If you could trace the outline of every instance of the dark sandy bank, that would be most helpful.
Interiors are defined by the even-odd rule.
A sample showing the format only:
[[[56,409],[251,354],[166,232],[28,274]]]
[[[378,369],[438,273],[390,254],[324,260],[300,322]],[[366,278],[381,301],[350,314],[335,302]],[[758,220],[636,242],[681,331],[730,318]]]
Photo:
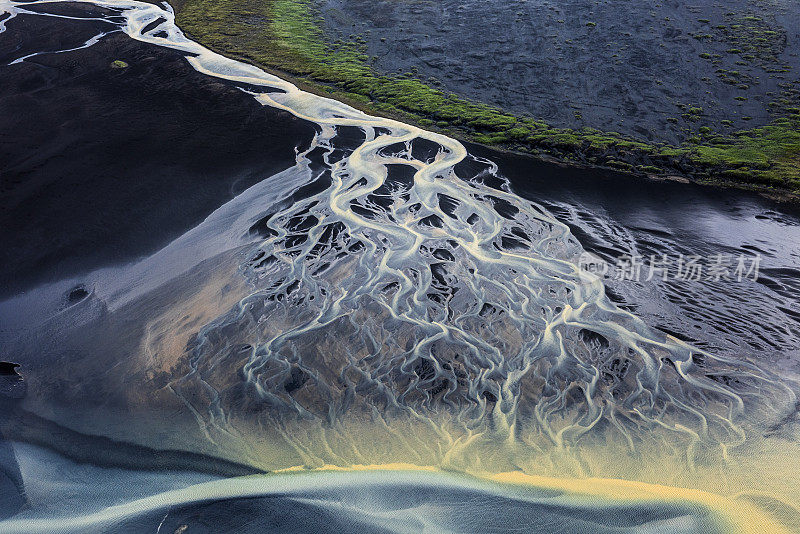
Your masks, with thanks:
[[[107,264],[123,262],[152,252],[203,220],[210,212],[249,186],[294,164],[294,147],[306,145],[315,127],[286,113],[257,105],[251,97],[233,86],[197,73],[179,53],[134,41],[120,33],[111,33],[94,46],[66,53],[40,55],[10,66],[11,61],[31,53],[78,47],[98,33],[115,29],[113,25],[98,21],[76,21],[20,15],[0,37],[0,195],[0,296],[11,295],[43,280]],[[91,16],[90,7],[71,5],[69,15]],[[115,60],[125,61],[127,68],[112,68]]]

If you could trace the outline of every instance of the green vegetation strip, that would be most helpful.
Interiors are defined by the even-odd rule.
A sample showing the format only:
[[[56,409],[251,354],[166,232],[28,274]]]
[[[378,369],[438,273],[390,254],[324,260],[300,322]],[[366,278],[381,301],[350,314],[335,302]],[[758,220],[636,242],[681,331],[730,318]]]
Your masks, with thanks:
[[[800,194],[800,108],[789,109],[786,116],[763,127],[726,135],[718,135],[705,128],[686,145],[672,146],[646,143],[611,132],[603,132],[588,128],[577,130],[550,127],[544,122],[511,114],[497,108],[440,90],[414,77],[413,72],[402,75],[382,75],[373,69],[362,38],[354,35],[350,41],[326,42],[321,27],[323,22],[316,0],[178,0],[177,5],[177,23],[194,39],[219,52],[249,61],[286,75],[306,90],[335,97],[370,113],[393,117],[473,142],[572,162],[610,167],[637,174],[683,175],[700,182],[724,184],[796,197]]]

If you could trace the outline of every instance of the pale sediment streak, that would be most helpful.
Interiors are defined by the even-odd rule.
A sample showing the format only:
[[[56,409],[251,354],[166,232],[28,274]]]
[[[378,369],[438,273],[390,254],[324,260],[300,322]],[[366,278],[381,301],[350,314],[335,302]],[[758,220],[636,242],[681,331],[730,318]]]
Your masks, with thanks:
[[[632,451],[644,441],[680,442],[692,462],[698,447],[726,457],[730,448],[746,441],[746,427],[754,421],[778,420],[795,405],[794,393],[769,373],[746,361],[718,357],[652,329],[607,299],[601,280],[576,265],[583,250],[568,228],[539,206],[514,195],[491,162],[470,156],[459,141],[389,119],[373,117],[334,100],[307,93],[259,68],[223,57],[188,39],[176,26],[172,9],[136,1],[89,1],[114,11],[126,21],[119,28],[136,40],[181,51],[198,72],[246,86],[256,100],[317,124],[320,130],[309,147],[297,153],[297,164],[318,169],[315,181],[261,219],[252,229],[263,237],[241,268],[254,290],[232,310],[200,330],[190,356],[190,373],[170,384],[205,425],[208,436],[236,433],[236,421],[250,418],[280,434],[310,461],[345,461],[343,452],[296,438],[290,427],[311,420],[334,426],[349,417],[389,427],[386,418],[406,417],[432,429],[440,442],[430,447],[442,461],[458,447],[480,438],[527,451],[571,448],[591,434],[611,436]],[[24,9],[25,4],[2,0],[0,8],[12,17],[20,14],[52,16]],[[356,148],[346,147],[343,131],[359,135]]]
[[[20,63],[30,58],[51,53],[65,53],[87,48],[95,44],[109,33],[102,33],[88,39],[83,45],[77,47],[61,50],[49,52],[36,52],[16,59],[9,63],[9,65]]]
[[[554,524],[567,531],[618,532],[719,532],[746,531],[751,521],[765,525],[763,516],[751,507],[734,505],[735,515],[725,508],[716,496],[695,491],[687,495],[673,495],[668,488],[642,485],[627,488],[622,484],[606,480],[602,488],[547,480],[521,481],[507,475],[496,478],[504,483],[409,466],[390,466],[377,470],[362,467],[352,471],[324,470],[309,474],[288,473],[220,479],[206,476],[111,470],[77,465],[31,446],[19,445],[23,466],[30,471],[30,488],[34,494],[62,491],[64,478],[84,483],[79,487],[87,493],[67,491],[51,509],[32,508],[0,523],[4,533],[63,532],[163,532],[190,531],[210,524],[218,532],[366,532],[423,532],[501,531],[522,524],[529,530],[551,530]]]

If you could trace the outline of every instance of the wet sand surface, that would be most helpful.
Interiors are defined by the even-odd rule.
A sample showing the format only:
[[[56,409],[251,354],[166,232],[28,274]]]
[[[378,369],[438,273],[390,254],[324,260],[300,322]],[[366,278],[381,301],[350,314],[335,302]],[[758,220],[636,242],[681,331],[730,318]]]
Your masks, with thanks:
[[[604,276],[607,291],[614,299],[666,332],[697,345],[730,355],[746,351],[758,354],[760,358],[796,369],[800,350],[800,265],[800,209],[795,205],[778,203],[754,194],[684,183],[634,178],[625,175],[568,169],[534,162],[522,156],[504,155],[498,162],[503,175],[510,179],[516,193],[535,202],[540,202],[567,224],[586,250],[605,260],[612,269]],[[745,257],[749,262],[758,255],[760,263],[758,279],[716,283],[706,280],[708,271],[695,281],[663,281],[660,270],[648,281],[646,266],[639,281],[619,279],[613,267],[624,256],[638,256],[646,265],[654,255],[659,260],[665,255],[674,262],[679,256],[700,255],[707,264],[718,254],[732,258]],[[496,155],[478,145],[469,145],[470,153],[498,159]]]
[[[40,55],[11,66],[8,62],[37,51],[55,51],[79,46],[98,33],[115,28],[102,21],[77,21],[20,15],[0,38],[0,163],[0,265],[0,296],[9,296],[47,278],[62,277],[99,266],[129,261],[153,252],[192,227],[227,200],[261,180],[294,164],[294,147],[306,145],[315,132],[314,126],[280,111],[258,105],[238,88],[195,72],[178,52],[134,41],[119,32],[110,34],[91,47],[66,53]],[[67,15],[93,16],[101,9],[63,5],[56,7]],[[110,64],[119,59],[130,66],[114,70]]]
[[[95,295],[89,271],[145,256],[196,224],[231,197],[293,163],[295,146],[305,147],[316,128],[283,112],[259,106],[234,86],[195,72],[177,52],[136,42],[119,33],[109,34],[92,47],[61,54],[45,54],[5,68],[12,83],[2,86],[11,113],[1,115],[6,165],[2,275],[6,297],[45,281],[52,283],[60,299],[53,312],[75,307],[93,327],[108,359],[123,359],[152,325],[147,309],[183,299],[197,303],[187,317],[208,322],[225,305],[240,289],[241,281],[219,282],[207,265],[173,283],[173,299],[158,293],[126,306],[125,319],[108,322],[104,316],[110,294]],[[611,173],[569,168],[469,146],[470,153],[494,159],[516,193],[542,204],[569,226],[585,248],[611,262],[625,254],[763,254],[761,281],[719,286],[707,283],[627,282],[605,277],[612,298],[662,330],[703,347],[731,355],[746,350],[793,370],[800,333],[798,314],[800,235],[797,211],[753,195],[671,182],[654,182]],[[37,51],[70,48],[113,26],[104,22],[38,18],[21,15],[2,36],[5,61]],[[27,348],[85,360],[90,368],[107,364],[94,362],[92,341],[79,332],[74,341],[42,338]],[[16,339],[27,318],[39,313],[35,307],[8,317],[5,339]],[[137,299],[155,288],[146,262],[137,271]],[[99,8],[66,4],[55,7],[63,14],[84,17],[103,14]],[[48,357],[41,353],[27,364],[46,369]],[[481,165],[468,160],[458,165],[465,176]],[[170,351],[174,358],[189,339],[179,336]],[[111,61],[121,58],[131,66],[123,69],[110,68]],[[208,265],[227,265],[232,259],[219,257]],[[79,368],[67,374],[78,380],[83,371]],[[112,387],[103,386],[106,395],[117,395]],[[203,294],[204,283],[216,289]],[[27,38],[37,34],[42,42]]]
[[[296,533],[328,531],[360,533],[438,531],[499,533],[517,529],[520,523],[533,530],[559,528],[571,532],[621,533],[626,532],[723,532],[723,525],[711,508],[697,502],[677,500],[669,503],[645,498],[639,502],[577,496],[555,489],[497,484],[454,474],[419,471],[369,471],[280,474],[235,480],[193,473],[128,472],[75,463],[34,446],[18,445],[23,470],[31,480],[30,496],[36,508],[48,507],[46,519],[24,522],[29,512],[5,526],[8,532],[44,532],[57,525],[61,532],[200,532],[271,532]],[[78,482],[91,481],[91,485],[78,485],[61,491],[61,502],[49,504],[47,497],[60,483],[54,472]],[[65,511],[82,510],[84,519],[57,519]],[[128,482],[123,488],[118,488],[121,476]]]
[[[89,481],[124,478],[141,484],[117,496],[122,504],[181,485],[171,481],[149,484],[112,452],[118,442],[135,444],[121,451],[146,470],[158,468],[157,478],[208,459],[207,474],[312,464],[313,454],[328,455],[324,422],[301,427],[309,420],[255,395],[240,364],[261,338],[250,341],[249,305],[240,305],[256,284],[272,283],[270,270],[253,280],[242,274],[265,258],[254,255],[254,246],[270,237],[269,217],[277,207],[303,203],[304,195],[285,196],[312,184],[312,171],[301,166],[276,175],[295,164],[295,147],[307,148],[317,127],[258,103],[231,85],[199,74],[176,52],[137,43],[122,34],[111,34],[87,49],[42,56],[3,68],[14,83],[0,89],[13,112],[0,118],[2,148],[13,158],[2,171],[7,194],[2,214],[3,280],[9,280],[0,303],[0,360],[17,362],[28,386],[27,397],[0,427],[8,439],[33,443],[83,461],[93,436],[99,441],[101,470],[80,466],[70,498],[83,506],[93,506]],[[610,261],[623,253],[762,253],[762,280],[723,285],[706,283],[629,283],[605,279],[611,298],[655,327],[717,354],[758,360],[777,375],[796,376],[797,367],[800,222],[797,211],[756,196],[671,182],[654,182],[543,163],[469,146],[470,153],[491,158],[519,196],[542,205],[570,228],[585,249]],[[334,374],[329,391],[312,389],[326,368],[347,360],[349,326],[341,321],[333,334],[300,336],[310,349],[292,354],[292,371],[269,376],[272,397],[330,414],[337,409],[325,394],[353,393]],[[231,508],[258,525],[287,523],[273,513],[286,496],[228,501],[224,493],[198,494],[191,490],[173,509],[156,506],[114,519],[120,528],[211,528]],[[398,488],[376,484],[352,503],[338,493],[293,495],[293,524],[314,527],[319,509],[332,525],[363,528],[409,520],[404,506],[376,522],[369,514],[375,503],[392,503]],[[18,16],[0,39],[7,60],[40,50],[79,46],[110,24]],[[426,482],[428,501],[403,503],[441,528],[468,525],[485,527],[484,517],[458,515],[459,502],[483,499],[488,515],[512,506],[520,519],[495,518],[502,527],[542,517],[542,510],[482,493],[431,490]],[[551,519],[613,531],[631,526],[620,522],[641,513],[641,522],[666,521],[671,531],[708,531],[707,516],[663,507],[581,509],[548,507]],[[373,428],[333,427],[351,441],[331,442],[344,462],[366,450],[383,459],[407,445],[418,446],[419,459],[442,437],[410,425],[371,435]],[[10,474],[3,487],[16,487],[27,476],[42,515],[65,513],[52,508],[53,486],[40,474],[50,465],[58,473],[73,474],[72,462],[18,442],[16,458],[7,461],[8,441],[1,457]],[[279,299],[299,304],[256,325],[279,331],[294,314],[314,307],[290,288]],[[790,443],[799,429],[795,411],[766,431]],[[359,146],[364,134],[349,126],[333,153],[339,156]],[[467,158],[456,169],[465,177],[486,168],[486,162]],[[773,475],[791,496],[791,468]],[[387,320],[388,337],[400,338],[408,331]],[[245,530],[252,525],[228,515],[224,526]],[[185,485],[205,481],[211,476],[186,474],[179,480]],[[65,5],[62,12],[85,16],[95,9]],[[425,150],[439,148],[414,141],[415,156],[426,161]],[[371,321],[367,307],[353,313],[353,323]],[[292,423],[273,431],[268,417],[281,418]],[[433,368],[416,365],[411,373],[430,378]],[[299,232],[308,221],[299,217],[290,226]],[[129,68],[111,69],[111,61],[127,61]],[[355,262],[338,265],[342,279]],[[419,494],[412,480],[401,491]],[[496,461],[489,448],[480,459]],[[298,427],[297,435],[276,435]],[[182,450],[196,454],[177,460]],[[30,45],[34,33],[44,41]],[[210,382],[225,392],[218,397]],[[517,465],[500,458],[498,465]]]

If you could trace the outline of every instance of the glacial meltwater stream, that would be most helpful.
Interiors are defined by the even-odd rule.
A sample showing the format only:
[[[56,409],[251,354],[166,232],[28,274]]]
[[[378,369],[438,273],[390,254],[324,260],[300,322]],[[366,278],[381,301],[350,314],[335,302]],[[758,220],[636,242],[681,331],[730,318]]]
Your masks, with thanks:
[[[337,519],[351,513],[351,527],[415,531],[411,511],[422,491],[431,510],[422,514],[421,526],[458,531],[487,527],[477,518],[509,510],[503,521],[563,522],[565,529],[683,531],[735,528],[757,530],[800,527],[800,485],[792,474],[800,465],[795,416],[797,402],[796,364],[761,358],[762,351],[797,357],[798,329],[790,266],[764,274],[788,302],[766,300],[743,281],[732,281],[761,313],[773,314],[774,331],[758,329],[752,350],[735,342],[748,334],[736,329],[703,337],[678,334],[684,321],[703,323],[703,313],[686,313],[681,286],[653,283],[671,297],[672,306],[635,310],[623,304],[638,297],[606,290],[611,281],[583,268],[587,248],[611,262],[616,248],[636,245],[635,231],[551,197],[536,203],[534,187],[522,197],[493,159],[469,153],[459,141],[392,120],[370,116],[337,101],[310,94],[256,67],[216,54],[182,35],[170,6],[123,0],[84,2],[102,10],[101,18],[67,15],[51,8],[63,2],[0,2],[0,34],[24,16],[106,21],[110,28],[73,48],[20,54],[11,64],[94,45],[117,30],[138,41],[182,52],[195,71],[236,85],[262,105],[284,110],[316,126],[316,136],[298,147],[294,166],[249,188],[159,252],[132,264],[95,270],[78,279],[46,284],[1,302],[3,357],[21,364],[29,393],[16,403],[4,433],[15,444],[23,480],[33,501],[27,510],[6,520],[5,531],[95,530],[163,525],[172,510],[192,504],[280,495],[285,507],[315,504]],[[49,426],[157,450],[184,451],[266,471],[326,470],[312,475],[283,474],[243,479],[198,475],[182,485],[140,472],[115,473],[143,490],[95,499],[77,490],[64,508],[46,504],[60,485],[36,480],[36,458],[45,458],[73,480],[106,480],[111,474],[82,468],[22,442],[48,445]],[[711,253],[681,248],[681,236],[666,234],[649,242],[643,254]],[[428,473],[358,474],[367,469],[450,470],[515,486]],[[80,357],[80,367],[54,373],[44,354]],[[55,311],[54,303],[79,282],[86,298]],[[782,221],[789,244],[800,235],[796,220]],[[382,510],[387,494],[405,492],[396,509]],[[719,293],[712,285],[691,289],[698,298]],[[460,510],[457,502],[479,499],[475,510]],[[785,254],[797,265],[797,246]]]

